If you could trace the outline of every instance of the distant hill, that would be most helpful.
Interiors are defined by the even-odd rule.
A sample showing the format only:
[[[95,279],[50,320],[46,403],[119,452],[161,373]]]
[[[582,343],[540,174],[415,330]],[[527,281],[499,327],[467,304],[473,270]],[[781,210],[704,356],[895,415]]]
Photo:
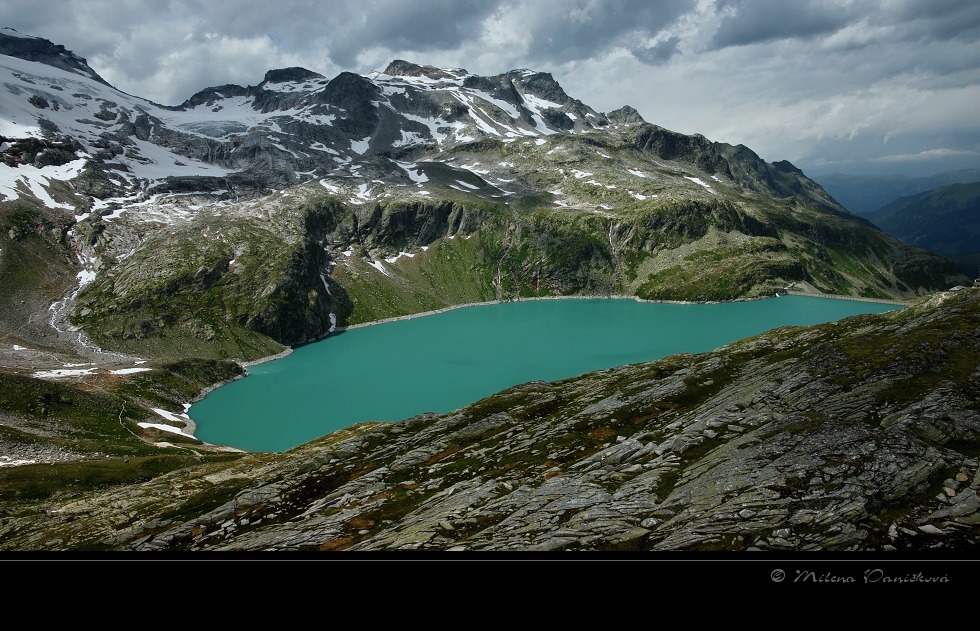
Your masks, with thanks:
[[[836,173],[811,178],[833,197],[853,213],[867,217],[875,211],[899,198],[906,197],[951,184],[980,182],[980,169],[967,169],[963,170],[949,171],[925,177],[913,177],[901,175],[881,176],[859,176]]]
[[[953,259],[968,276],[977,277],[980,254],[980,182],[968,184],[952,184],[914,195],[900,198],[870,213],[866,217],[886,232],[906,242]]]

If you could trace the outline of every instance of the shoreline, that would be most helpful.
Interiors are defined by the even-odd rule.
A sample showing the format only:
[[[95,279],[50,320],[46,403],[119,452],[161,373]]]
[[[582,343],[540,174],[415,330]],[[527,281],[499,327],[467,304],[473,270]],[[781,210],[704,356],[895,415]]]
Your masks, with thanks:
[[[185,404],[184,416],[187,421],[184,430],[198,440],[196,436],[197,425],[189,415],[190,406],[203,399],[211,392],[227,384],[247,377],[249,367],[258,365],[286,357],[298,347],[324,340],[334,334],[365,327],[444,313],[464,308],[528,301],[557,300],[604,300],[625,299],[640,303],[687,305],[717,304],[775,299],[787,295],[891,304],[898,306],[908,306],[913,303],[906,301],[866,298],[800,291],[787,288],[787,293],[750,298],[739,298],[730,300],[702,301],[652,300],[628,295],[585,295],[563,296],[540,296],[507,300],[498,300],[459,304],[428,311],[387,318],[335,328],[322,336],[304,344],[286,348],[278,353],[253,360],[238,363],[244,370],[244,374],[233,379],[213,384],[205,388]]]
[[[606,295],[542,296],[531,297],[508,300],[496,300],[459,304],[417,313],[391,317],[373,321],[344,326],[338,326],[320,337],[305,343],[286,348],[278,353],[247,361],[235,361],[245,370],[245,374],[234,379],[214,384],[203,390],[188,403],[192,404],[201,400],[212,391],[226,384],[248,376],[248,368],[254,366],[281,359],[291,354],[296,348],[321,341],[335,334],[376,325],[440,314],[464,308],[530,301],[555,300],[570,300],[625,299],[641,303],[688,305],[711,304],[721,304],[727,302],[736,302],[772,299],[774,296],[766,296],[719,301],[683,301],[642,299],[636,296],[611,294]]]
[[[345,326],[337,326],[331,331],[309,342],[287,348],[276,354],[244,362],[237,362],[244,368],[257,365],[286,357],[298,347],[324,340],[334,334],[381,324],[412,319],[444,313],[464,308],[531,301],[556,300],[631,300],[639,303],[689,305],[721,304],[735,302],[744,302],[773,299],[786,295],[866,302],[882,304],[893,304],[897,306],[908,306],[913,303],[907,301],[859,297],[796,290],[787,288],[786,294],[777,294],[773,296],[762,296],[751,298],[739,298],[728,300],[700,301],[692,301],[645,299],[632,295],[611,294],[607,295],[538,296],[506,300],[496,300],[458,304],[427,311],[397,316]]]
[[[287,346],[284,350],[272,355],[266,356],[253,360],[242,362],[237,362],[242,367],[246,369],[249,367],[283,358],[289,355],[294,351],[294,347]],[[323,339],[328,336],[324,336],[324,338],[318,338],[318,340]]]
[[[736,299],[728,301],[683,301],[643,299],[636,296],[624,295],[575,295],[571,296],[541,296],[522,298],[510,300],[498,300],[459,304],[445,307],[439,309],[393,317],[336,328],[333,332],[339,332],[397,321],[406,320],[443,313],[463,308],[520,302],[552,300],[611,300],[622,299],[642,303],[689,305],[712,304],[721,304],[725,302],[734,302],[763,300],[772,298],[768,296],[755,298]]]

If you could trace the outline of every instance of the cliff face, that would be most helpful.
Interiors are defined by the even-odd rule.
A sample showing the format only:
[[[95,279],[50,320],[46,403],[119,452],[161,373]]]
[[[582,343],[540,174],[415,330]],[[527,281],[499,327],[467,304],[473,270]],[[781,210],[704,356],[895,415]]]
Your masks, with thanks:
[[[703,355],[685,355],[593,373],[555,383],[529,382],[444,416],[427,415],[392,424],[368,424],[343,430],[284,453],[244,455],[234,461],[206,463],[143,483],[17,506],[0,524],[1,549],[170,550],[819,550],[976,550],[980,536],[980,368],[980,294],[965,291],[938,295],[903,310],[814,327],[779,329]]]

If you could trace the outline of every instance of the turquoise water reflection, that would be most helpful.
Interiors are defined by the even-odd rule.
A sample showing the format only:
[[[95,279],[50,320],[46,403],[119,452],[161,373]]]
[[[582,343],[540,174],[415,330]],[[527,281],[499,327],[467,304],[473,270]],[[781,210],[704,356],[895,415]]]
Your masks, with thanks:
[[[352,329],[298,349],[285,358],[251,367],[247,378],[220,387],[188,410],[198,426],[197,437],[204,441],[254,451],[282,451],[360,421],[398,421],[425,412],[447,413],[511,386],[534,380],[557,380],[600,369],[653,360],[681,352],[703,352],[780,326],[817,324],[865,313],[877,313],[899,308],[894,305],[786,295],[777,299],[713,304],[676,304],[642,303],[627,299],[534,300],[467,307],[427,316]]]

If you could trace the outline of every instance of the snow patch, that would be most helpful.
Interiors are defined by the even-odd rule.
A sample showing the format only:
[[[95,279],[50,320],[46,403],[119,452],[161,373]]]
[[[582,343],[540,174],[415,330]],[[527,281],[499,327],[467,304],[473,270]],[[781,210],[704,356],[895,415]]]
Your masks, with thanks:
[[[418,184],[424,183],[428,181],[428,177],[421,170],[416,163],[395,162],[399,167],[403,169],[412,181]]]
[[[384,259],[387,263],[393,264],[397,262],[399,258],[404,257],[412,258],[416,254],[400,251],[396,256]]]
[[[68,180],[78,176],[87,160],[83,158],[58,166],[49,166],[38,168],[31,165],[22,165],[16,168],[0,163],[0,194],[11,201],[19,198],[18,184],[24,186],[47,207],[74,210],[74,206],[55,202],[48,192],[44,187],[49,186],[52,180]]]
[[[174,414],[166,410],[159,408],[153,408],[152,411],[162,417],[181,426],[185,426],[190,420],[186,413],[179,414]],[[137,424],[144,428],[154,428],[182,435],[187,437],[194,438],[194,436],[185,432],[180,428],[171,425],[145,422],[141,422]]]
[[[36,378],[45,379],[69,377],[90,375],[94,374],[95,368],[86,368],[78,369],[68,368],[34,372],[32,376]]]
[[[466,89],[465,92],[477,98],[481,99],[494,105],[509,115],[511,118],[516,119],[520,117],[520,114],[515,106],[510,103],[494,97],[487,93],[473,89]]]
[[[110,374],[121,375],[150,371],[153,369],[145,367],[134,367],[132,368],[128,368],[109,370]]]
[[[359,155],[363,155],[367,151],[369,146],[370,138],[365,139],[360,141],[351,141],[351,150]]]
[[[683,176],[687,179],[697,184],[698,184],[706,189],[710,192],[715,193],[715,191],[706,183],[698,178],[689,176]]]
[[[368,264],[377,269],[386,276],[390,276],[390,274],[381,262],[377,261],[372,261]]]
[[[0,455],[0,467],[11,466],[19,466],[33,464],[37,462],[36,460],[20,459],[15,459],[4,455]]]

